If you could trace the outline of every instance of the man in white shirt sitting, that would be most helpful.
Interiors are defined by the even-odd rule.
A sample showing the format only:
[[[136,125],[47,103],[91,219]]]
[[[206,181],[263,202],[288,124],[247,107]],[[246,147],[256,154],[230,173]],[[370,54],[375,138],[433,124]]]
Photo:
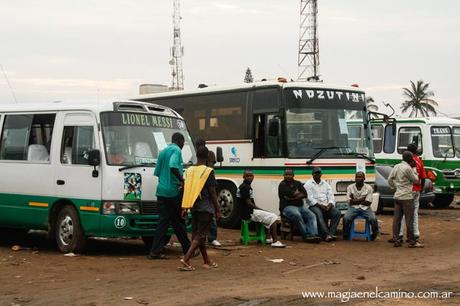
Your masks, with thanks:
[[[361,170],[355,174],[355,183],[348,186],[347,191],[347,197],[349,208],[344,215],[343,224],[343,239],[348,241],[350,232],[350,227],[356,217],[361,216],[367,219],[371,226],[371,240],[375,240],[378,234],[378,223],[375,214],[370,208],[371,202],[372,204],[373,188],[369,185],[364,183],[365,179],[365,174]]]
[[[340,221],[341,215],[340,211],[335,206],[335,199],[330,185],[325,180],[321,180],[322,172],[321,168],[317,167],[314,167],[312,173],[313,178],[306,182],[304,186],[308,195],[309,209],[316,215],[319,233],[322,238],[327,242],[336,240],[337,227]]]

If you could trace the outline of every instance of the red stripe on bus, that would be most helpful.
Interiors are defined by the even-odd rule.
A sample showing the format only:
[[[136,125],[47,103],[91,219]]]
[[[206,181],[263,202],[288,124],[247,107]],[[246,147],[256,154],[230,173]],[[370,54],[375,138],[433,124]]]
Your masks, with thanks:
[[[335,166],[339,165],[346,166],[353,166],[357,164],[355,163],[314,163],[310,164],[304,163],[284,163],[285,166]],[[367,163],[364,165],[369,166],[374,165],[371,163]]]

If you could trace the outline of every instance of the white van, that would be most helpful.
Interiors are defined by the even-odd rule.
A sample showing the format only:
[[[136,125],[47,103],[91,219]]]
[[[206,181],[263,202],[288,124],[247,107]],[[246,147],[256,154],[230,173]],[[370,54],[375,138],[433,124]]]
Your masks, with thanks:
[[[36,229],[47,230],[50,236],[55,238],[61,252],[82,251],[88,236],[116,237],[143,237],[147,241],[151,240],[158,218],[157,204],[155,194],[157,178],[152,175],[158,153],[171,142],[172,135],[178,131],[186,137],[182,155],[185,162],[193,162],[194,148],[184,121],[176,112],[166,107],[147,103],[128,101],[88,105],[56,103],[49,105],[13,105],[0,107],[0,228]]]

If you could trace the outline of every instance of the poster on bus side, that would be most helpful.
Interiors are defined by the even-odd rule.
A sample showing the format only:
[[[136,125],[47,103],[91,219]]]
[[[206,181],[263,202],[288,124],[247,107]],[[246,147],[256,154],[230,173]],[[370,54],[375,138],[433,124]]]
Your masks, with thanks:
[[[141,200],[142,192],[141,188],[142,186],[142,179],[141,174],[137,173],[124,173],[124,200]]]

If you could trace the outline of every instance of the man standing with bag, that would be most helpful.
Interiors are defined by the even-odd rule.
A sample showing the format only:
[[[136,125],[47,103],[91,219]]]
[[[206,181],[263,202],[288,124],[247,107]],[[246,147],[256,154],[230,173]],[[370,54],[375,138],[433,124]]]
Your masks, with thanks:
[[[148,259],[166,259],[165,255],[161,253],[164,246],[164,238],[171,223],[175,234],[182,246],[183,253],[186,254],[190,246],[190,241],[187,236],[185,220],[181,217],[181,200],[180,189],[182,188],[184,180],[182,176],[183,172],[183,163],[181,151],[185,142],[184,136],[180,133],[174,133],[172,136],[172,143],[160,152],[157,161],[154,173],[158,178],[158,183],[156,192],[159,208],[159,221],[156,230],[151,250]]]
[[[208,256],[206,246],[206,238],[209,232],[214,215],[219,219],[220,213],[217,201],[216,188],[216,182],[214,172],[212,168],[206,166],[209,152],[205,146],[202,146],[197,149],[197,164],[187,169],[182,204],[183,213],[186,214],[187,209],[191,209],[192,215],[192,242],[190,248],[181,261],[182,266],[178,269],[182,271],[192,271],[196,269],[191,265],[190,260],[193,256],[194,252],[199,249],[202,255],[204,263],[203,267],[208,269],[219,267],[216,263],[211,261]]]

